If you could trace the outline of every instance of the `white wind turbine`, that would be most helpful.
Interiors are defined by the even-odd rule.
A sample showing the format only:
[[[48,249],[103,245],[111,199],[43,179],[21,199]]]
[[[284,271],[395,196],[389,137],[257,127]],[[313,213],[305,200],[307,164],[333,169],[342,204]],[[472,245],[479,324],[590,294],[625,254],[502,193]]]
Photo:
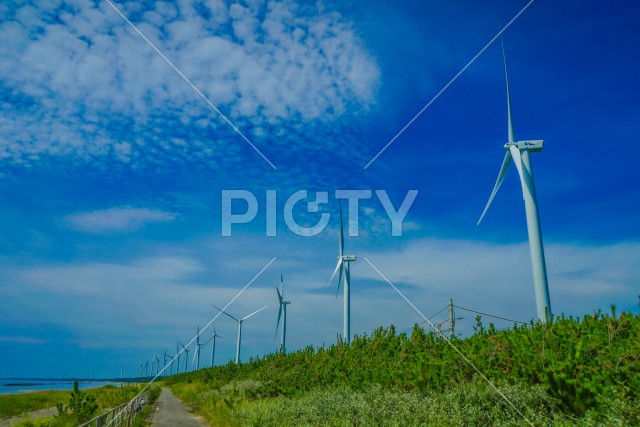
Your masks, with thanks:
[[[176,341],[176,357],[175,355],[174,360],[176,363],[176,374],[180,373],[179,372],[180,362],[180,352],[179,343],[177,339]]]
[[[180,344],[182,347],[185,354],[184,373],[186,373],[188,368],[188,354],[190,350],[187,348],[181,343]]]
[[[281,338],[281,352],[285,353],[286,349],[286,306],[292,302],[290,301],[284,301],[283,276],[281,275],[280,291],[276,286],[276,288],[279,304],[279,310],[277,324],[274,339],[275,341],[275,336],[277,336],[278,329],[280,321],[282,315],[283,324]]]
[[[243,322],[252,316],[265,309],[269,307],[267,306],[257,310],[241,319],[237,319],[219,308],[215,306],[212,306],[229,317],[238,322],[238,332],[237,343],[236,360],[236,364],[239,364],[240,358],[241,341],[242,327]]]
[[[514,135],[509,85],[505,55],[503,46],[503,57],[507,90],[508,112],[508,143],[504,146],[507,152],[502,164],[498,177],[488,202],[477,224],[479,225],[501,185],[504,179],[511,162],[513,160],[519,175],[524,199],[534,283],[538,319],[542,322],[546,322],[551,315],[551,309],[548,286],[544,253],[533,174],[529,152],[542,152],[544,140],[532,140],[516,141]]]
[[[200,340],[200,330],[198,325],[196,340],[196,345],[194,354],[194,358],[192,362],[192,364],[196,364],[196,370],[200,369],[199,368],[200,358],[200,351],[201,347]]]
[[[344,277],[345,284],[344,289],[344,322],[343,339],[350,345],[350,263],[356,260],[356,255],[344,255],[344,240],[341,202],[339,205],[340,223],[339,246],[339,251],[338,262],[329,282],[330,283],[338,272],[338,285],[336,295],[336,299],[338,294],[343,275]]]
[[[163,356],[163,368],[167,366],[167,359],[169,359],[171,360],[170,365],[170,375],[172,374],[173,362],[173,357],[167,354],[167,350],[165,349]],[[165,375],[166,377],[166,372]]]
[[[211,367],[215,366],[214,365],[215,350],[216,344],[216,338],[218,337],[222,338],[221,336],[217,334],[215,327],[215,325],[213,325],[214,331],[214,335],[201,345],[205,346],[204,345],[213,340],[212,346],[211,363]]]
[[[153,362],[152,365],[155,364],[156,368],[156,374],[154,375],[158,375],[160,370],[160,361],[157,355],[158,354],[154,354]],[[153,374],[153,367],[152,369],[152,376]]]

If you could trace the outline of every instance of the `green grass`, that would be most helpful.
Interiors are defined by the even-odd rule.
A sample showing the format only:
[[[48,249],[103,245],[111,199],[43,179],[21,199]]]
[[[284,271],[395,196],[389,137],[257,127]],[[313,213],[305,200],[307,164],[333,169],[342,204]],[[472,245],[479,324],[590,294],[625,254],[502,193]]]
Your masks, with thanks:
[[[39,391],[37,392],[21,394],[0,395],[0,418],[15,416],[20,415],[24,413],[47,408],[55,407],[57,403],[67,403],[70,395],[70,391]]]
[[[376,330],[371,336],[355,337],[351,345],[341,343],[325,348],[310,347],[287,355],[272,354],[239,366],[232,364],[170,377],[164,380],[180,398],[211,423],[246,425],[394,425],[522,425],[523,419],[466,364],[445,341],[416,327],[410,335],[398,334],[391,328]],[[516,406],[537,424],[584,425],[640,425],[640,317],[626,312],[618,317],[613,310],[611,315],[594,314],[581,319],[560,317],[548,325],[536,324],[497,331],[491,325],[487,328],[478,321],[475,334],[467,339],[454,339],[455,345],[487,375]]]
[[[44,409],[54,407],[60,403],[66,405],[69,403],[71,391],[43,391],[32,393],[0,396],[0,418],[16,416],[39,409]],[[83,393],[94,397],[97,405],[96,415],[130,400],[137,394],[141,387],[137,385],[129,385],[118,387],[112,385],[109,385],[98,388],[88,389],[82,390]],[[47,417],[35,420],[23,420],[15,426],[28,427],[32,426],[39,427],[73,425],[73,421],[66,422],[64,419],[55,419],[52,417]]]

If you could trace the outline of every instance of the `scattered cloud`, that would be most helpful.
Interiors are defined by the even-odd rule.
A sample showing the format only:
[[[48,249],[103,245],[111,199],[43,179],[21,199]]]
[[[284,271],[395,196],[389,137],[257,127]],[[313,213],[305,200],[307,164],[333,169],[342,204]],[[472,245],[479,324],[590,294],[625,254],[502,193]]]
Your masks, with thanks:
[[[172,213],[144,208],[124,207],[120,207],[73,214],[66,216],[65,221],[70,227],[79,231],[95,234],[100,234],[118,232],[129,232],[141,228],[150,223],[170,222],[176,219],[176,215]]]
[[[104,2],[70,2],[55,0],[45,6],[23,5],[5,6],[0,12],[4,16],[0,25],[0,55],[6,59],[0,71],[1,93],[5,114],[0,120],[0,157],[19,163],[30,163],[44,156],[67,156],[91,159],[108,157],[125,163],[147,156],[152,160],[168,149],[175,155],[213,157],[221,155],[220,143],[235,135],[171,68]],[[288,1],[240,2],[229,5],[222,1],[197,2],[187,0],[176,4],[159,1],[146,2],[144,6],[137,1],[117,2],[124,14],[182,70],[208,98],[235,121],[249,128],[256,139],[273,125],[288,120],[330,120],[355,107],[365,108],[374,101],[380,75],[378,65],[356,34],[351,24],[338,13],[325,11],[319,6],[303,5]]]

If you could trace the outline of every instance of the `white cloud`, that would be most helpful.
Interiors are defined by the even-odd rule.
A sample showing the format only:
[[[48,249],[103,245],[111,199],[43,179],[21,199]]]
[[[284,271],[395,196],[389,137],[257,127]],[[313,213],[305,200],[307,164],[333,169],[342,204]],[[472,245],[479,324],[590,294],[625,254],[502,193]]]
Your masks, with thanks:
[[[70,227],[83,232],[100,234],[103,233],[132,231],[140,228],[150,223],[171,222],[176,218],[175,214],[162,211],[144,208],[120,207],[73,214],[66,216],[65,221]]]
[[[0,157],[29,163],[43,155],[64,156],[103,156],[111,154],[125,162],[135,157],[136,144],[118,145],[123,134],[149,132],[145,138],[158,143],[167,136],[157,130],[170,117],[188,129],[207,116],[213,119],[206,125],[228,131],[227,127],[158,55],[104,2],[75,1],[61,8],[61,0],[40,8],[29,5],[15,6],[0,25],[0,54],[5,60],[0,70],[0,80],[10,95],[7,115],[1,120]],[[216,104],[228,115],[240,122],[277,123],[283,120],[329,120],[354,106],[364,106],[373,102],[380,75],[379,67],[341,15],[286,1],[234,3],[228,8],[220,1],[198,2],[182,1],[177,5],[156,0],[144,12],[138,2],[119,2],[124,13]]]
[[[264,246],[259,239],[248,256],[238,257],[230,242],[199,244],[186,255],[184,249],[174,248],[169,252],[183,255],[150,255],[121,262],[86,262],[29,267],[10,262],[3,263],[0,309],[8,320],[33,325],[45,322],[67,330],[87,345],[95,347],[147,347],[157,349],[192,337],[198,324],[203,325],[215,314],[210,304],[225,305],[275,254],[279,258],[228,310],[234,315],[245,315],[265,305],[271,306],[247,325],[246,356],[272,350],[277,308],[275,286],[284,273],[286,298],[293,303],[288,307],[290,348],[300,348],[310,344],[332,343],[342,327],[342,291],[335,299],[335,283],[327,285],[335,260],[335,242],[325,245],[310,241],[293,250],[287,241],[273,254],[278,245]],[[526,244],[499,244],[452,240],[423,239],[399,248],[360,253],[352,268],[352,331],[356,334],[371,332],[376,326],[395,324],[401,332],[422,320],[362,259],[366,256],[428,316],[445,307],[450,297],[458,305],[491,314],[526,321],[536,316],[528,248]],[[617,304],[619,309],[637,310],[640,242],[607,245],[547,244],[547,255],[552,305],[556,313],[582,315]],[[217,331],[226,338],[219,350],[232,355],[236,326],[225,318],[216,322]],[[459,311],[458,332],[471,333],[475,314]],[[446,319],[446,311],[434,320]],[[38,313],[37,319],[28,313]],[[485,324],[492,320],[484,316]]]

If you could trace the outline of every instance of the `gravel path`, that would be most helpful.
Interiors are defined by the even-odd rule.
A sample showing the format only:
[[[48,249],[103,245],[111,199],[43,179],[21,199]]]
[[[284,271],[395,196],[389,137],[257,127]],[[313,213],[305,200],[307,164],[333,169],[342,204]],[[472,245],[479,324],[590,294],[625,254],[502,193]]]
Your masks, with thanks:
[[[159,427],[188,426],[186,427],[203,427],[205,425],[200,418],[188,412],[183,403],[177,399],[173,393],[168,388],[162,388],[161,394],[156,402],[158,409],[153,416],[152,421],[152,426]]]

